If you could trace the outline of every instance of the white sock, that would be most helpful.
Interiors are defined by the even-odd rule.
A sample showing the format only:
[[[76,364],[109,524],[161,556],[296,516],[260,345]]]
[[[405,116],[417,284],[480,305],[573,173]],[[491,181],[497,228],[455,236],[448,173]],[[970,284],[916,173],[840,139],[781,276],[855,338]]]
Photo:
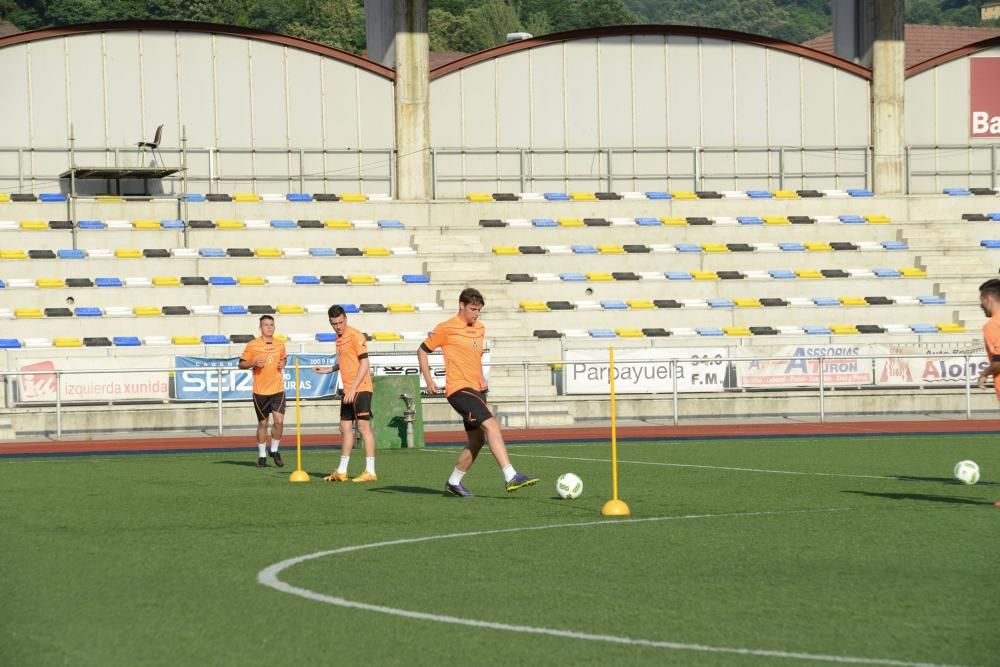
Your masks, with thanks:
[[[517,473],[512,464],[509,464],[502,469],[502,471],[504,476],[505,482],[509,482],[515,477]]]
[[[375,457],[366,457],[366,472],[372,475],[375,475]]]
[[[350,456],[341,456],[340,463],[337,470],[338,473],[345,474],[347,473]]]
[[[258,447],[259,457],[264,459],[267,455],[267,445],[264,443],[258,443]]]
[[[279,448],[280,441],[276,439],[272,439],[271,444],[271,452],[277,452]]]
[[[448,483],[453,486],[456,486],[460,484],[465,474],[465,472],[455,468],[449,478]]]

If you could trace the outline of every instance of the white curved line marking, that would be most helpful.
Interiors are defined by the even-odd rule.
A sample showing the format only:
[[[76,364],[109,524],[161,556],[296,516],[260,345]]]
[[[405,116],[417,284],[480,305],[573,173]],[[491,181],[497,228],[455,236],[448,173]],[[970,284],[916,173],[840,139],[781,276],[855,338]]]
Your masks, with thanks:
[[[350,546],[294,557],[269,566],[258,573],[258,582],[273,589],[307,599],[353,609],[376,612],[405,618],[496,630],[655,648],[808,660],[853,664],[884,665],[894,667],[949,667],[953,666],[882,659],[716,646],[585,633],[576,631],[493,622],[403,609],[365,603],[325,594],[291,585],[280,580],[278,575],[285,570],[299,564],[321,558],[364,550],[434,541],[518,532],[617,524],[736,517],[751,517],[824,512],[846,511],[852,508],[824,508],[820,509],[653,517],[649,518],[593,521],[445,534],[394,540]]]

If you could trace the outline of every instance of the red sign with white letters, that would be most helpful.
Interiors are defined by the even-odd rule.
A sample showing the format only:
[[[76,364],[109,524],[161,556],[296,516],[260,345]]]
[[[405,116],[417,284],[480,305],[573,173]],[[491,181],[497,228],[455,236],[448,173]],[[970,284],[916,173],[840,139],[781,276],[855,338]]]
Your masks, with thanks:
[[[1000,139],[1000,57],[970,58],[970,138],[993,138]]]

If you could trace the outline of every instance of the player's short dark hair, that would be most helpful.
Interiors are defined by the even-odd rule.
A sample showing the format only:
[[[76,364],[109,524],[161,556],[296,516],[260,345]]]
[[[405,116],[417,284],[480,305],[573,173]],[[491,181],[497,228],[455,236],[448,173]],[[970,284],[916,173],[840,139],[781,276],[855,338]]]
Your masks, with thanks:
[[[990,295],[999,301],[1000,301],[1000,279],[995,278],[986,281],[979,286],[979,291],[981,295]]]
[[[274,317],[270,315],[264,314],[266,315],[262,315],[259,319],[259,324],[263,324],[264,320],[269,320],[274,321]]]
[[[346,314],[346,312],[342,306],[338,305],[332,305],[328,310],[328,318],[332,319]]]
[[[460,293],[459,300],[461,305],[477,305],[481,307],[485,305],[485,301],[481,293],[476,288],[466,288]]]

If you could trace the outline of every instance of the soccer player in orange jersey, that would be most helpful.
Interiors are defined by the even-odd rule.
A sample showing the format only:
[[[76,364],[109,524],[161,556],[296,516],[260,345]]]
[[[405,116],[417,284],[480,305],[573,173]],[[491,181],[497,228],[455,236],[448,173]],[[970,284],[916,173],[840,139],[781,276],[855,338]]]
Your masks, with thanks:
[[[259,319],[260,336],[247,343],[238,363],[239,369],[253,369],[253,402],[258,422],[257,431],[258,455],[257,468],[266,468],[267,454],[267,431],[269,416],[273,417],[270,455],[278,467],[284,466],[279,450],[279,445],[283,430],[283,421],[286,405],[283,372],[287,360],[284,344],[274,338],[275,326],[274,317],[265,314]]]
[[[353,426],[355,422],[363,440],[366,458],[366,467],[363,473],[349,480],[353,482],[377,482],[375,467],[375,439],[370,425],[373,390],[367,347],[367,339],[362,332],[348,325],[345,311],[340,305],[332,305],[328,311],[328,318],[336,337],[337,365],[332,367],[318,367],[313,370],[319,373],[329,373],[339,369],[343,386],[340,416],[340,430],[342,438],[342,455],[338,469],[323,479],[327,481],[343,482],[349,479],[347,473],[353,442]]]
[[[985,315],[989,318],[982,328],[988,364],[978,376],[978,385],[980,389],[985,388],[985,384],[988,378],[994,377],[994,388],[1000,400],[1000,382],[995,381],[1000,372],[1000,279],[992,279],[985,282],[979,287],[981,307]]]
[[[424,378],[428,392],[435,395],[439,390],[429,370],[428,354],[440,347],[444,356],[446,379],[445,392],[449,403],[462,417],[467,435],[467,443],[460,454],[455,468],[445,486],[445,494],[463,497],[473,497],[462,481],[463,477],[474,462],[485,441],[489,443],[490,449],[503,472],[507,493],[539,482],[538,478],[518,473],[510,462],[499,425],[486,403],[487,384],[483,373],[482,359],[485,328],[479,320],[480,313],[485,304],[482,294],[474,288],[467,288],[460,293],[458,315],[437,325],[417,351],[420,370]]]

